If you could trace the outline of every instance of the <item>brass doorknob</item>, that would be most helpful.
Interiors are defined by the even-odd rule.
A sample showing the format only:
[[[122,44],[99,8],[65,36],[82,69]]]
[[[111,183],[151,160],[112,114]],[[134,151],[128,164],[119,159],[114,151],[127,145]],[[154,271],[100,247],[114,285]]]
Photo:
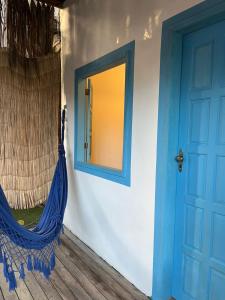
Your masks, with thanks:
[[[182,172],[184,159],[184,155],[182,149],[180,149],[178,154],[175,158],[175,159],[178,164],[178,171],[181,172]]]

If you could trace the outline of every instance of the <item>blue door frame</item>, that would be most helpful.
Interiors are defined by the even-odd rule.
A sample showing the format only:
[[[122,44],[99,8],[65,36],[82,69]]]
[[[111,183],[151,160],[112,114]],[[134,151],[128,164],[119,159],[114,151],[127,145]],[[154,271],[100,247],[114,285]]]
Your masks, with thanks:
[[[175,206],[176,186],[176,180],[177,166],[174,158],[178,151],[179,112],[180,100],[180,86],[179,84],[181,75],[182,45],[183,36],[186,34],[225,19],[225,0],[207,0],[168,20],[163,23],[161,54],[160,84],[159,103],[158,128],[157,161],[156,190],[155,225],[154,254],[153,287],[153,300],[168,300],[172,295],[172,281],[173,259],[175,216],[176,204]]]

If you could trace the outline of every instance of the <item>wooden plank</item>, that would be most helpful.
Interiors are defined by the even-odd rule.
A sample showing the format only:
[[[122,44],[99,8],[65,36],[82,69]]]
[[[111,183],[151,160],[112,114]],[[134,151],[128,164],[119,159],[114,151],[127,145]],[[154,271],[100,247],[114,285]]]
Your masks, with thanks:
[[[2,294],[0,288],[0,300],[55,300],[71,300],[75,299],[80,300],[123,300],[147,300],[148,298],[138,291],[115,270],[108,265],[90,249],[78,239],[74,238],[76,244],[63,235],[62,240],[62,246],[56,250],[56,267],[48,281],[38,272],[26,272],[26,277],[24,281],[18,279],[19,273],[15,272],[18,287],[15,292],[8,292],[8,285],[2,275],[3,266],[0,263],[0,285],[2,288]]]
[[[59,261],[58,263],[59,260],[71,274],[74,278],[74,280],[78,281],[79,283],[87,293],[87,294],[91,295],[92,300],[104,300],[106,299],[98,290],[94,284],[90,281],[88,279],[83,273],[83,272],[79,270],[79,269],[73,262],[68,260],[68,259],[62,251],[58,251],[57,254],[57,258],[56,262],[58,265]]]
[[[116,270],[101,258],[91,249],[84,243],[67,229],[65,227],[65,236],[68,238],[78,246],[79,246],[82,251],[91,259],[94,261],[106,272],[115,280],[126,290],[136,298],[134,299],[143,300],[148,300],[148,297],[145,295],[140,291],[131,283],[125,278]]]
[[[114,300],[119,299],[116,293],[107,286],[98,275],[99,274],[95,274],[86,264],[81,261],[79,257],[75,257],[77,256],[74,254],[71,255],[69,250],[66,249],[66,252],[63,246],[61,244],[60,249],[57,249],[57,253],[56,251],[57,256],[60,251],[64,253],[66,257],[67,260],[71,263],[75,264],[80,271],[85,275],[92,284],[96,286],[96,287],[100,292],[100,293],[104,295],[106,299],[110,300]]]
[[[28,300],[33,300],[33,298],[30,291],[29,290],[24,281],[19,278],[19,272],[17,272],[19,271],[15,272],[15,275],[17,283],[17,287],[16,292],[18,296],[19,299]],[[18,270],[17,266],[13,262],[13,268],[14,270]]]
[[[32,272],[26,271],[26,276],[24,280],[25,283],[29,290],[31,291],[33,299],[36,300],[41,300],[39,299],[46,300],[48,299],[46,295],[40,286],[35,279],[34,274],[33,276]]]
[[[0,289],[0,300],[5,300],[3,296],[3,294],[1,288]]]
[[[61,277],[72,292],[76,298],[84,300],[92,300],[90,296],[87,293],[81,286],[77,280],[75,280],[71,274],[64,266],[61,262],[62,261],[57,260],[57,263],[55,269],[57,272]]]
[[[32,300],[34,299],[31,294],[31,293],[23,280],[19,279],[19,274],[17,271],[15,274],[17,282],[17,287],[16,292],[18,296],[19,299],[26,300]]]
[[[19,272],[15,272],[16,282],[17,280],[17,286],[16,293],[19,299],[28,300],[33,300],[33,298],[31,294],[24,281],[20,279],[19,278]],[[0,276],[2,280],[4,280],[5,281],[3,273],[0,274],[3,276]],[[17,268],[15,264],[13,264],[14,271],[15,270],[17,270]],[[4,289],[4,293],[6,292]],[[9,285],[7,284],[6,284],[7,286]]]
[[[67,241],[65,246],[64,240],[62,240],[62,244],[60,248],[64,253],[67,257],[70,260],[81,270],[96,287],[107,299],[113,299],[134,300],[130,294],[129,295],[120,289],[115,288],[114,283],[111,279],[112,278],[107,278],[106,274],[102,273],[98,268],[99,267],[94,266],[87,261],[86,258],[81,255],[75,251],[74,250],[75,245],[69,240]]]
[[[41,300],[46,300],[48,299],[46,295],[40,286],[35,279],[34,274],[33,276],[32,272],[25,270],[25,274],[26,274],[24,281],[27,287],[32,294],[32,296],[34,300],[38,300],[43,299]],[[18,268],[18,265],[15,266]]]
[[[35,278],[38,283],[39,284],[49,300],[62,300],[62,298],[51,282],[50,280],[46,280],[41,273],[37,272],[33,272]]]
[[[100,263],[96,262],[91,258],[78,246],[69,239],[68,238],[64,236],[64,238],[61,242],[65,243],[66,247],[75,253],[79,257],[85,261],[90,267],[93,270],[101,277],[103,281],[105,281],[108,286],[119,296],[123,299],[126,300],[137,300],[137,298],[133,296],[133,294],[124,289],[117,280],[114,280],[109,273],[104,270],[99,264]],[[98,256],[99,260],[101,259]]]
[[[75,299],[79,300],[80,299],[76,298],[64,282],[64,281],[59,275],[55,269],[54,271],[51,275],[51,277],[50,279],[53,284],[55,288],[58,292],[62,298],[64,300],[71,300]]]
[[[19,300],[19,299],[16,292],[15,291],[11,292],[9,292],[9,290],[8,283],[7,283],[3,274],[3,264],[0,264],[0,275],[1,273],[0,280],[0,284],[2,292],[4,298],[8,300]]]

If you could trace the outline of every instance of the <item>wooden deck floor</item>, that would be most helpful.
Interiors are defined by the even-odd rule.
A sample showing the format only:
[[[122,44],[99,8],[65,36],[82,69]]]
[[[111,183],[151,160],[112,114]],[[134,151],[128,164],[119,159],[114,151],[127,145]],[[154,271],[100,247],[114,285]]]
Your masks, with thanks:
[[[18,287],[15,292],[8,293],[8,286],[2,276],[2,268],[0,271],[0,300],[29,300],[33,299],[38,300],[45,300],[49,299],[56,300],[70,300],[74,299],[89,300],[103,300],[107,299],[112,300],[118,299],[131,300],[147,300],[148,298],[139,291],[130,283],[116,271],[101,259],[78,239],[74,237],[72,242],[65,234],[62,238],[62,244],[57,251],[57,256],[56,267],[49,281],[44,280],[40,274],[35,272],[28,272],[25,281],[19,280],[17,281]]]

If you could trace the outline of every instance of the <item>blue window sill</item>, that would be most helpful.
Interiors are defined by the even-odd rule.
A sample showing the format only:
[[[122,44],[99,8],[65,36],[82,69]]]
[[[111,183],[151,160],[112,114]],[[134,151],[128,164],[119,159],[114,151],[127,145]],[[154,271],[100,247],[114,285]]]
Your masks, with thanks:
[[[125,170],[118,170],[102,167],[97,165],[93,165],[88,163],[80,162],[76,161],[78,162],[75,162],[75,169],[92,175],[103,178],[107,180],[113,181],[127,186],[130,186],[130,174],[126,174]]]

